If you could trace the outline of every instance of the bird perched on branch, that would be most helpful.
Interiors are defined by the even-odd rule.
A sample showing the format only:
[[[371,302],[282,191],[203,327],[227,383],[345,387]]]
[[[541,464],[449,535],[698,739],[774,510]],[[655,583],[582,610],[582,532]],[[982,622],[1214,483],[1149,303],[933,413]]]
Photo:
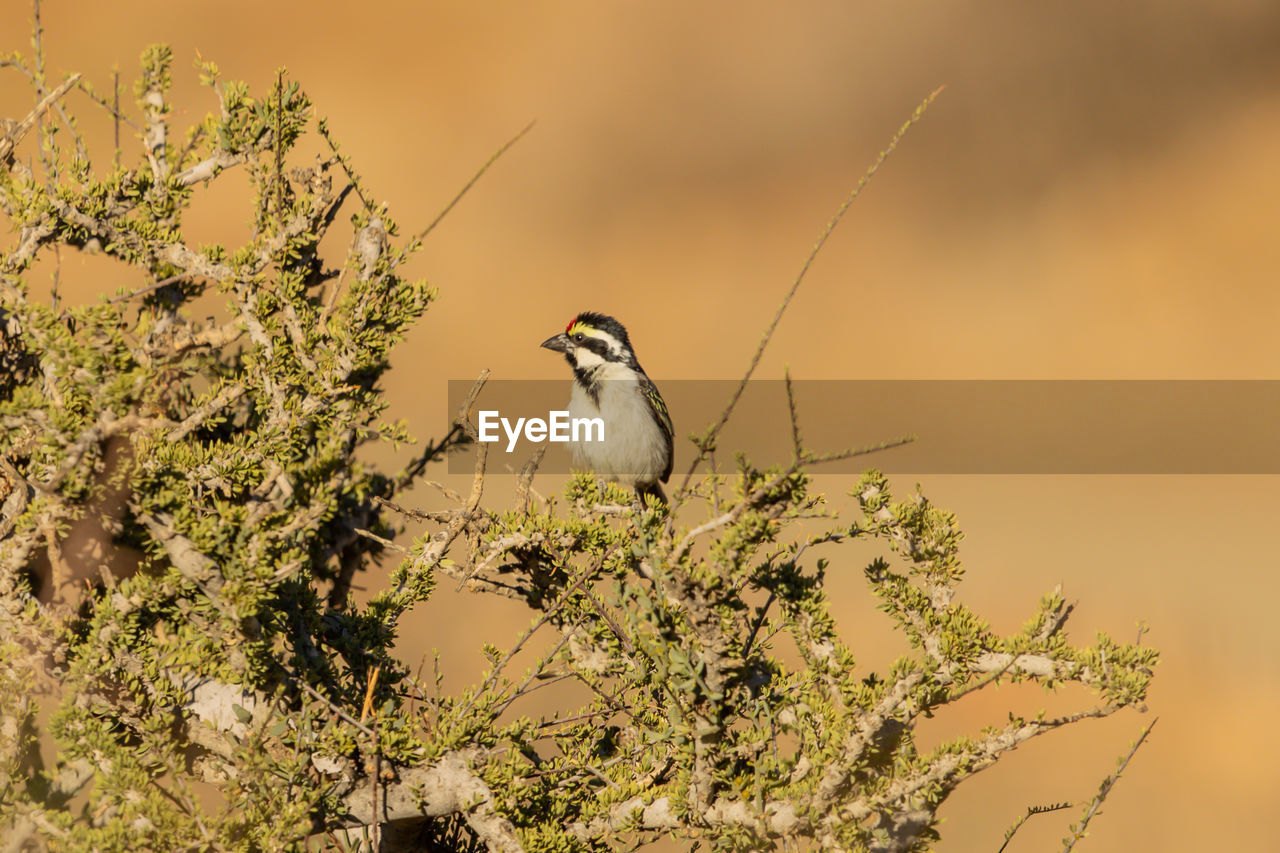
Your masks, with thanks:
[[[574,378],[568,410],[571,418],[600,418],[604,425],[603,440],[570,442],[574,461],[593,470],[598,476],[634,488],[640,500],[651,494],[665,504],[667,499],[660,485],[668,481],[673,465],[673,427],[666,405],[658,390],[640,366],[625,329],[614,317],[592,312],[579,313],[562,332],[546,340],[541,346],[564,354],[573,371]]]

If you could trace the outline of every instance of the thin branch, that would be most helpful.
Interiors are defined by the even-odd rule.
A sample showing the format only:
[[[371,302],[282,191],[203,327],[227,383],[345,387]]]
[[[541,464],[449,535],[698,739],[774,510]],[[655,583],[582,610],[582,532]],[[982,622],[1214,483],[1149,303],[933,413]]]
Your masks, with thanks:
[[[439,511],[425,511],[405,507],[387,499],[377,496],[373,496],[373,501],[378,504],[415,520],[440,522],[452,519],[455,514],[453,510]]]
[[[764,605],[760,608],[750,632],[743,646],[742,658],[746,659],[749,655],[751,649],[757,635],[764,622],[769,609],[776,599],[776,590],[771,589],[768,597]]]
[[[928,95],[911,116],[892,137],[889,143],[863,175],[829,222],[805,260],[762,337],[744,375],[727,405],[716,422],[699,442],[699,449],[676,494],[683,497],[695,470],[704,461],[709,450],[713,448],[717,436],[727,423],[757,366],[782,317],[815,259],[853,202],[860,194],[909,130],[922,119],[926,111],[943,89],[941,87]]]
[[[602,772],[591,765],[583,762],[582,769],[588,772],[597,778],[605,782],[608,786],[616,789],[620,786]]]
[[[55,103],[73,87],[80,78],[80,73],[74,73],[55,89],[43,97],[33,110],[16,125],[0,138],[0,167],[6,166],[15,147],[30,131],[40,117],[52,107]]]
[[[366,726],[360,721],[356,719],[327,697],[320,693],[300,677],[296,677],[296,683],[314,698],[326,704],[333,713],[371,738],[374,736],[373,730]]]
[[[582,572],[574,584],[565,591],[522,635],[503,658],[499,661],[474,696],[478,698],[493,686],[501,672],[510,661],[523,647],[536,631],[554,617],[570,599],[599,569],[603,561],[603,556]],[[473,703],[469,701],[459,716],[464,716]]]
[[[516,512],[522,514],[528,513],[533,497],[541,498],[532,487],[532,481],[549,445],[544,444],[539,446],[521,468],[517,477],[514,502]]]
[[[807,465],[822,464],[850,459],[881,452],[910,444],[916,441],[916,435],[907,435],[898,438],[884,441],[860,447],[826,453],[807,453],[803,458],[803,463]]]
[[[484,368],[476,379],[455,414],[454,423],[461,428],[475,441],[478,437],[478,433],[470,422],[470,412],[473,407],[491,372],[488,368]],[[481,443],[482,450],[487,446]]]
[[[123,117],[119,109],[119,72],[113,69],[113,99],[111,107],[111,112],[113,116],[114,162],[115,166],[119,169],[121,157],[120,136],[120,124]]]
[[[43,31],[40,0],[33,0],[33,21],[32,40],[36,64],[34,71],[26,68],[20,61],[7,62],[26,76],[39,96],[44,97],[47,93],[45,70],[45,56],[42,39]],[[74,139],[78,156],[85,162],[90,161],[83,137],[79,132],[74,121],[61,104],[56,101],[51,106]],[[45,152],[41,151],[41,157],[47,168],[54,164],[45,159]],[[51,131],[46,131],[47,138]]]
[[[148,294],[164,287],[175,283],[191,276],[191,273],[179,273],[138,289],[130,293],[107,300],[107,304],[114,304],[126,301],[136,297]]]
[[[377,683],[381,668],[379,664],[373,668],[368,681],[360,719],[362,723],[371,716],[373,720],[373,735],[372,750],[374,754],[374,771],[370,776],[373,818],[372,825],[373,834],[372,843],[372,851],[382,851],[381,842],[382,836],[381,827],[382,821],[379,815],[379,790],[381,786],[381,757],[380,742],[377,736],[377,712],[373,702]]]
[[[368,539],[377,543],[383,547],[403,554],[411,554],[410,550],[399,544],[373,533],[373,532],[363,528],[353,528],[354,532],[360,537]]]
[[[537,691],[576,677],[572,672],[568,672],[552,675],[543,675],[540,671],[538,675],[540,683],[531,687],[527,687],[521,691],[521,696],[527,696]]]
[[[1133,757],[1145,741],[1157,722],[1157,718],[1147,725],[1120,762],[1115,772],[1104,779],[1097,793],[1086,808],[1081,822],[1071,828],[1071,836],[1065,842],[1062,853],[1069,853],[1078,841],[1086,835],[1087,826],[1099,810]]]
[[[437,491],[447,499],[459,504],[464,503],[464,499],[460,494],[444,484],[433,480],[423,480],[423,484],[429,486]]]
[[[59,292],[61,268],[61,245],[56,245],[54,253],[55,265],[52,277],[51,308],[53,312],[58,313],[59,303],[60,299]]]
[[[196,126],[190,130],[189,138],[181,151],[175,161],[176,168],[181,169],[198,144],[202,141],[205,135],[205,130],[203,126]]]
[[[629,656],[633,656],[635,651],[634,645],[621,628],[602,602],[593,594],[589,588],[584,588],[584,594],[593,604],[604,622],[619,642],[624,652]]]
[[[275,130],[273,143],[274,150],[274,176],[277,216],[282,222],[284,218],[285,192],[285,183],[283,171],[284,144],[282,136],[283,108],[283,69],[277,70],[275,92]]]
[[[754,506],[805,464],[818,464],[866,455],[906,444],[914,441],[914,437],[906,437],[860,448],[825,454],[807,454],[802,458],[795,460],[790,466],[756,489],[740,501],[730,510],[690,530],[672,552],[669,559],[673,564],[680,559],[698,537],[733,523],[748,509]]]
[[[166,439],[171,443],[179,442],[197,428],[212,415],[236,400],[246,392],[246,386],[240,383],[235,383],[224,388],[210,400],[196,409],[185,419],[166,435]]]
[[[784,367],[784,385],[786,393],[793,446],[794,459],[799,460],[804,456],[799,425],[797,408],[794,396],[792,382],[789,371],[789,367]]]
[[[394,477],[388,484],[383,493],[395,494],[413,483],[422,473],[429,464],[435,461],[454,447],[464,445],[470,440],[459,424],[452,423],[447,433],[440,440],[429,443],[421,454]]]
[[[32,44],[33,44],[37,75],[42,79],[44,74],[45,61],[42,36],[43,32],[41,17],[41,0],[33,0]]]
[[[338,144],[331,134],[326,119],[322,118],[317,121],[317,131],[328,145],[334,158],[342,168],[354,190],[361,201],[365,210],[373,211],[375,207],[365,194],[363,190],[360,175],[355,170],[348,157],[342,153]]]
[[[606,708],[588,711],[562,718],[555,718],[541,721],[537,725],[538,729],[550,728],[556,726],[567,725],[572,723],[603,716],[611,716],[618,713],[617,708]],[[557,677],[555,681],[578,677],[577,673],[568,673]],[[559,733],[551,733],[539,737],[553,737]]]
[[[113,70],[112,75],[113,84],[111,102],[94,90],[88,81],[82,80],[78,84],[77,88],[96,104],[112,115],[114,127],[113,141],[117,150],[115,165],[119,167],[119,131],[122,122],[141,134],[142,128],[119,109],[119,70]]]
[[[497,149],[445,207],[438,214],[430,223],[409,242],[408,246],[415,246],[424,240],[460,201],[465,195],[496,162],[501,157],[534,127],[536,120],[531,122],[514,136]],[[402,259],[411,249],[406,248],[406,252],[402,254]]]
[[[576,628],[577,624],[569,626],[570,630],[566,631],[559,642],[546,654],[515,689],[507,700],[493,713],[492,718],[496,720],[502,716],[513,703],[526,694],[527,687],[559,653],[568,642],[572,634],[572,629]]]
[[[1004,842],[996,853],[1003,853],[1016,833],[1030,818],[1036,815],[1049,813],[1069,808],[1072,804],[1068,802],[1063,802],[1041,806],[1028,806],[1026,813],[1017,820],[1014,825],[1007,830],[1004,837]]]

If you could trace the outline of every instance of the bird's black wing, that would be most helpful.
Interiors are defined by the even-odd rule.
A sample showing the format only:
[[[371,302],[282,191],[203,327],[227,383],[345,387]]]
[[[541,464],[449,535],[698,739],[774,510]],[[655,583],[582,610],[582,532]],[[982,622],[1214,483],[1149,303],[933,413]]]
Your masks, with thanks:
[[[661,482],[666,483],[669,479],[674,464],[674,431],[671,419],[666,405],[655,384],[646,375],[641,374],[641,389],[652,414],[662,430],[666,446],[666,463],[664,472],[661,477]]]

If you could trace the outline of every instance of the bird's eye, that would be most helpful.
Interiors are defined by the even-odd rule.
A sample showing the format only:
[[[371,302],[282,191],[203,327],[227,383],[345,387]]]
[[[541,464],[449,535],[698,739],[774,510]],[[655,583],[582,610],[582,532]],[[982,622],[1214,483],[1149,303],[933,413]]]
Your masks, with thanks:
[[[585,335],[582,333],[574,333],[572,336],[572,340],[577,343],[582,343],[585,339]]]

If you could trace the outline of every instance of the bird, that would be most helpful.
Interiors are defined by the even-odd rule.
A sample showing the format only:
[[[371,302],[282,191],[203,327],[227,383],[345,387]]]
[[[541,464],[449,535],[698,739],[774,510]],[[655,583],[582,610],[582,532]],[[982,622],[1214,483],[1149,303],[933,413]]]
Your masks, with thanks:
[[[657,387],[641,367],[624,326],[612,316],[589,311],[577,314],[561,333],[546,339],[540,346],[564,354],[574,374],[568,410],[571,418],[600,418],[604,425],[603,440],[570,441],[570,450],[576,463],[588,467],[600,477],[634,489],[641,504],[649,494],[665,505],[668,501],[661,485],[669,481],[674,459],[674,431],[667,407]]]

